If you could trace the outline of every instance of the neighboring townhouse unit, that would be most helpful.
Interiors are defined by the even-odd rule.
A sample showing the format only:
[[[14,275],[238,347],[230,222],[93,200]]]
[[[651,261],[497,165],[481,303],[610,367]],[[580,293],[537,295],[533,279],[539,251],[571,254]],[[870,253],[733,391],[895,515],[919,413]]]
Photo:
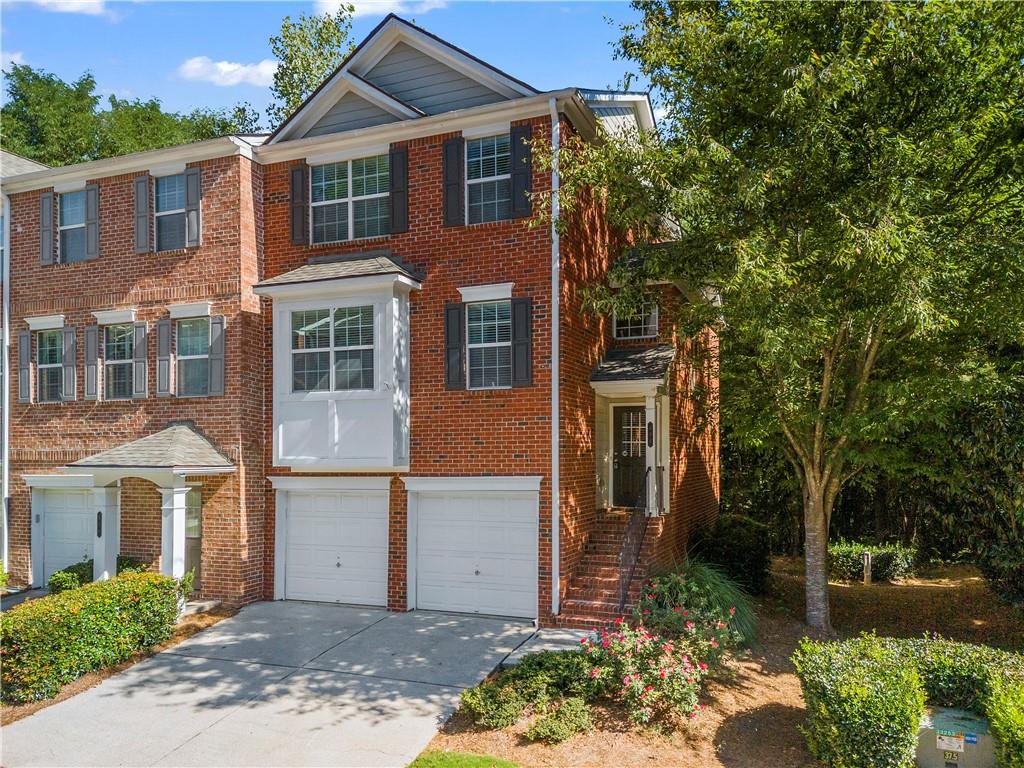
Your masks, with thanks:
[[[674,285],[654,288],[659,301],[634,318],[599,318],[584,309],[585,286],[603,280],[622,247],[595,202],[578,210],[561,230],[540,222],[536,196],[557,198],[558,175],[533,158],[535,147],[630,125],[654,129],[647,95],[568,89],[542,93],[398,17],[388,16],[290,118],[268,136],[237,136],[18,176],[7,184],[11,215],[11,497],[9,569],[17,582],[43,584],[52,572],[86,556],[99,579],[114,573],[118,554],[142,558],[172,576],[195,568],[198,595],[239,603],[259,599],[295,599],[518,616],[546,623],[587,624],[621,611],[650,566],[682,556],[692,528],[713,519],[719,501],[717,414],[694,393],[717,387],[715,335],[679,340],[669,323],[672,305],[686,299]]]

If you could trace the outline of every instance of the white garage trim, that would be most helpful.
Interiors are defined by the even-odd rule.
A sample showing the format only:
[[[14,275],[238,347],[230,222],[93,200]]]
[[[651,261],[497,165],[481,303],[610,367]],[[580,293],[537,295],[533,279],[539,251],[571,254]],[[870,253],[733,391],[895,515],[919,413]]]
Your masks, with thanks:
[[[298,490],[305,491],[328,490],[390,490],[391,477],[304,477],[282,476],[269,476],[268,479],[275,490]]]
[[[476,499],[491,496],[500,501],[527,501],[531,508],[532,534],[530,538],[530,554],[532,562],[529,583],[532,596],[529,609],[519,609],[508,611],[487,611],[482,605],[478,611],[519,616],[536,619],[538,610],[539,556],[539,490],[541,478],[537,476],[503,477],[474,477],[402,478],[408,490],[407,526],[407,608],[411,610],[418,608],[448,610],[465,610],[455,605],[421,604],[420,596],[420,522],[423,516],[421,508],[425,500],[445,495],[454,499]]]

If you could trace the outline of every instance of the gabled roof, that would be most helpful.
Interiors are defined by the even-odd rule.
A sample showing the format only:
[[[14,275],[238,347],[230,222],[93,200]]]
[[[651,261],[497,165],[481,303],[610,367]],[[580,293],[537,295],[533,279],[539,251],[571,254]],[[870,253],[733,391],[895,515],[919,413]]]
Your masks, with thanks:
[[[158,432],[73,462],[69,467],[80,468],[118,468],[183,470],[192,469],[221,469],[227,471],[234,470],[234,465],[212,443],[187,424],[173,424]]]
[[[443,67],[492,92],[497,100],[517,98],[539,94],[536,89],[444,40],[393,14],[389,14],[343,61],[339,66],[270,136],[266,143],[271,144],[303,136],[343,95],[352,90],[359,90],[362,97],[401,119],[416,119],[427,112],[374,83],[367,77],[381,60],[401,44],[411,47]]]
[[[604,359],[596,366],[591,376],[591,382],[615,381],[664,380],[675,356],[675,348],[671,345],[657,345],[659,346],[627,349],[613,349],[607,352]]]

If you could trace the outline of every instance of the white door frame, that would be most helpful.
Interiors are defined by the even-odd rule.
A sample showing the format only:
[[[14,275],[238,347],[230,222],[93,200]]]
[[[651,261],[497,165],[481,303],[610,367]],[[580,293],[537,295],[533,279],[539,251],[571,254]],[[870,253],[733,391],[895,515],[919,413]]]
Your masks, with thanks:
[[[407,491],[407,569],[406,608],[411,611],[417,608],[416,594],[417,588],[417,542],[419,493],[460,493],[475,494],[491,492],[498,493],[534,493],[537,504],[537,583],[539,596],[539,567],[540,547],[539,536],[540,514],[540,493],[541,476],[473,476],[469,477],[401,477]]]

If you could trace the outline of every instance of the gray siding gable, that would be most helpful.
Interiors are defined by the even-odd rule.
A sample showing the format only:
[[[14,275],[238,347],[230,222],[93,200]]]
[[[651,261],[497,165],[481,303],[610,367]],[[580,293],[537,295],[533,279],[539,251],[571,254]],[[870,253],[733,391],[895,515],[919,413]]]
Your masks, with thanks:
[[[400,42],[363,76],[369,81],[386,92],[430,115],[486,104],[504,101],[505,97],[404,42]]]
[[[303,136],[308,137],[335,133],[394,122],[399,119],[385,110],[370,102],[350,90],[342,96],[323,117],[318,120]]]

